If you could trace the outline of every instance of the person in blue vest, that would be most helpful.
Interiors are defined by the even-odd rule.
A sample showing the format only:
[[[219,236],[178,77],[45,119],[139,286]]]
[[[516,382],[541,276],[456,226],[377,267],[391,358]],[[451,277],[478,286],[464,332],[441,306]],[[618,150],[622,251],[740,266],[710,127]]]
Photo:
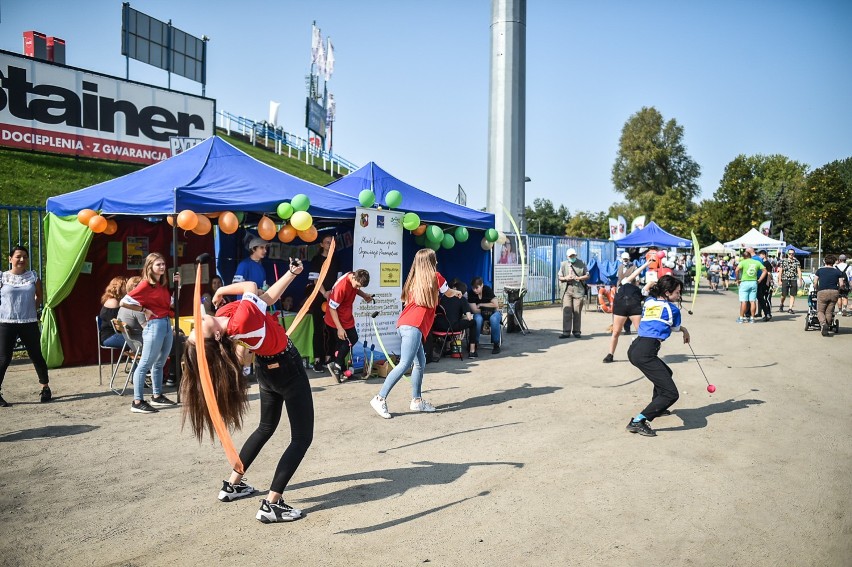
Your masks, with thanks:
[[[659,351],[662,344],[674,331],[681,331],[684,343],[689,343],[690,336],[686,328],[681,325],[681,313],[675,302],[680,302],[683,283],[670,275],[664,275],[649,289],[649,296],[644,303],[642,316],[637,332],[638,336],[629,347],[628,358],[654,385],[652,401],[642,411],[629,421],[626,431],[646,436],[656,436],[656,432],[650,427],[649,422],[662,415],[670,415],[669,409],[680,397],[673,379],[673,371],[659,358]]]

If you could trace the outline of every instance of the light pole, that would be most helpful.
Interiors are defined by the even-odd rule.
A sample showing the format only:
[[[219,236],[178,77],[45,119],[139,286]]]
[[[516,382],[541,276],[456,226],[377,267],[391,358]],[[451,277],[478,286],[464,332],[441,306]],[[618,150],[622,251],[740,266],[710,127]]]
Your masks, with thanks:
[[[819,218],[819,227],[818,250],[818,262],[817,269],[822,266],[821,260],[822,244],[821,246],[822,240],[822,230],[823,220]]]

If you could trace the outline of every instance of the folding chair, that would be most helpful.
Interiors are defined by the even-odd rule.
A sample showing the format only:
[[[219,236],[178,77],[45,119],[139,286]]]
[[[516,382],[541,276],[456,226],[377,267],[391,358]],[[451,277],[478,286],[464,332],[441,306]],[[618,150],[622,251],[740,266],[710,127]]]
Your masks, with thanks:
[[[433,339],[442,340],[440,352],[442,357],[448,353],[447,344],[450,343],[449,356],[463,360],[464,358],[464,343],[467,333],[467,328],[460,331],[431,331]],[[452,328],[444,308],[439,304],[437,308],[436,316],[442,316],[446,320],[448,329]],[[433,354],[430,351],[429,356]]]
[[[113,319],[112,324],[115,331],[123,336],[125,342],[118,360],[115,365],[110,381],[109,388],[118,395],[122,396],[128,386],[131,379],[142,350],[142,344],[131,337],[130,336],[125,324],[119,319]],[[124,370],[127,375],[124,386],[119,391],[114,385],[118,374],[118,370],[122,362],[122,357],[124,357]]]
[[[102,351],[108,350],[110,354],[110,370],[114,371],[115,367],[114,354],[115,351],[123,352],[123,347],[111,347],[103,345],[100,340],[100,334],[101,320],[99,316],[96,316],[96,339],[98,346],[98,355],[99,377],[99,385],[102,385]],[[121,357],[120,353],[119,360]]]

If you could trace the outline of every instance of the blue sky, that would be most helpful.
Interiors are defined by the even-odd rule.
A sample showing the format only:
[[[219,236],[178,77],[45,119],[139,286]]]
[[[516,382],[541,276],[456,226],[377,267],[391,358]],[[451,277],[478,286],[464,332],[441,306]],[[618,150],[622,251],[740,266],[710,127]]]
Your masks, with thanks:
[[[852,2],[836,1],[617,1],[529,0],[527,11],[527,171],[526,204],[541,196],[575,210],[605,210],[621,197],[612,190],[611,171],[624,121],[644,106],[652,106],[684,127],[688,152],[701,166],[702,197],[712,197],[727,163],[739,154],[782,154],[814,167],[852,156],[852,32]],[[334,151],[360,165],[372,160],[407,182],[445,198],[454,199],[458,183],[468,192],[468,205],[480,209],[486,201],[491,0],[431,1],[368,0],[258,1],[135,0],[131,6],[197,36],[210,36],[207,96],[217,99],[217,108],[259,120],[267,118],[269,100],[281,102],[279,125],[304,136],[305,75],[310,71],[310,26],[314,20],[335,46],[336,68],[329,85],[337,103]],[[0,49],[21,52],[23,31],[32,29],[67,40],[67,64],[124,77],[126,61],[120,54],[121,0],[0,0]],[[166,86],[166,73],[131,60],[130,79]],[[174,76],[171,87],[200,95],[200,85]]]

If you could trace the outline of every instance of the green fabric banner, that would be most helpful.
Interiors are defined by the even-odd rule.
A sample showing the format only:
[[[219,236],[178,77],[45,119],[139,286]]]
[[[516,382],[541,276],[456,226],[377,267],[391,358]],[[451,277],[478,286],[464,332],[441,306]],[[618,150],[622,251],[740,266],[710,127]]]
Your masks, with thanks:
[[[69,295],[75,284],[93,238],[93,233],[88,227],[81,224],[75,215],[60,217],[48,212],[44,220],[44,226],[47,251],[47,262],[44,281],[45,303],[41,320],[42,324],[41,345],[43,354],[49,368],[55,368],[62,365],[64,358],[55,315],[55,308]]]

